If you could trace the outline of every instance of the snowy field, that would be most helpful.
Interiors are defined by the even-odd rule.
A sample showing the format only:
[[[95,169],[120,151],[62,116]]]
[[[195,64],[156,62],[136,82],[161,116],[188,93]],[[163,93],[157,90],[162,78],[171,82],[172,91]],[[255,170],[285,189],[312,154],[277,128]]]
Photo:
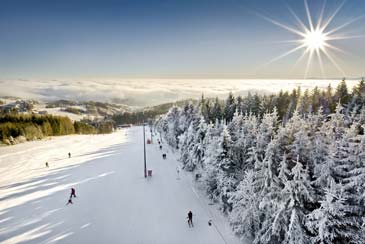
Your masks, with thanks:
[[[87,118],[87,116],[82,114],[76,114],[61,110],[64,109],[59,107],[53,108],[46,108],[46,106],[44,105],[36,105],[35,108],[39,111],[46,111],[48,114],[60,116],[65,116],[69,117],[72,121],[79,121],[85,118]],[[93,116],[89,116],[91,120],[92,118],[93,120]]]
[[[57,137],[47,140],[30,142],[9,147],[0,147],[0,243],[6,244],[21,243],[119,243],[194,244],[225,244],[241,243],[232,233],[225,218],[195,187],[189,174],[181,172],[178,180],[176,169],[178,164],[172,152],[165,147],[162,151],[167,153],[167,160],[162,160],[162,153],[156,144],[147,145],[147,158],[148,168],[153,170],[153,178],[143,178],[143,144],[141,127],[135,127],[106,135],[84,135]],[[72,205],[66,205],[71,187],[75,187],[77,197]],[[194,215],[194,228],[188,228],[186,216],[190,209]],[[207,224],[209,219],[213,220],[212,227]],[[70,159],[67,155],[68,151],[73,155]],[[47,160],[50,168],[44,167]]]

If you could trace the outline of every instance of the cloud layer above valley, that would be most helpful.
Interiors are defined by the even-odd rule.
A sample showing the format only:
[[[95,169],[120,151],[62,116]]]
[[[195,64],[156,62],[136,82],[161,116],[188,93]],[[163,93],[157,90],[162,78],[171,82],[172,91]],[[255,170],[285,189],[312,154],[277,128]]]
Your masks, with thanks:
[[[335,87],[339,81],[321,80],[240,80],[184,79],[144,79],[114,80],[110,79],[102,80],[34,80],[17,79],[19,80],[0,80],[0,96],[14,96],[22,98],[42,100],[46,101],[64,99],[82,101],[95,100],[93,101],[116,102],[126,104],[132,106],[148,106],[190,98],[199,98],[203,92],[206,97],[225,97],[229,92],[246,95],[248,91],[255,92],[278,92],[280,89],[289,90],[299,86],[303,89],[317,87],[324,88],[330,84]],[[350,80],[347,85],[351,86],[358,82]]]

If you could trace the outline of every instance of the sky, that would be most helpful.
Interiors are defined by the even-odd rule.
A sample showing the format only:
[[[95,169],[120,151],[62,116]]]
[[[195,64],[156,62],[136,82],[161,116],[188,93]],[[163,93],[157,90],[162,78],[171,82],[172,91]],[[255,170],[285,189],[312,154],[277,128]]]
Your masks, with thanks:
[[[319,78],[360,77],[365,76],[365,18],[360,18],[338,31],[344,35],[357,35],[352,39],[335,40],[330,43],[346,52],[332,52],[340,69],[336,68],[329,59],[323,59],[324,71],[319,69],[319,61],[313,61],[307,71],[305,59],[295,65],[302,52],[302,50],[270,63],[274,59],[293,48],[297,44],[283,41],[296,39],[299,37],[264,18],[269,18],[299,30],[299,25],[288,9],[292,9],[303,22],[308,25],[304,1],[298,0],[277,1],[267,0],[179,0],[122,0],[118,1],[106,0],[101,1],[85,0],[60,1],[24,0],[1,0],[0,15],[0,80],[27,79],[47,79],[92,80],[137,78],[170,79],[298,79],[314,77]],[[347,0],[329,25],[329,29],[334,28],[365,14],[365,0]],[[315,23],[324,2],[320,0],[308,0],[308,6]],[[343,2],[338,0],[325,1],[324,18],[328,18]]]

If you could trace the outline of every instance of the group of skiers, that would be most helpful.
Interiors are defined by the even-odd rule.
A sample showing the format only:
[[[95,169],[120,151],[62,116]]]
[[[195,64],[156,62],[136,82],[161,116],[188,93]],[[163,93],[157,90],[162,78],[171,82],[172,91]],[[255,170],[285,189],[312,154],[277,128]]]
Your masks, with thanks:
[[[187,215],[188,222],[188,226],[190,227],[194,227],[193,222],[193,215],[192,211],[189,211]],[[178,165],[176,168],[177,175],[177,179],[180,179],[179,175],[180,171],[180,169]],[[161,142],[158,138],[159,149],[162,150],[162,147]],[[163,159],[166,159],[167,157],[166,153],[163,153],[162,155]],[[208,225],[210,226],[211,224],[211,220],[209,220]]]
[[[76,190],[72,186],[70,195],[66,205],[73,204],[72,198],[76,198]],[[190,227],[194,227],[193,222],[193,215],[192,211],[189,211],[187,215],[188,222],[188,226]],[[180,168],[178,167],[176,168],[178,179],[179,179]],[[158,144],[160,144],[160,148],[162,151],[162,147],[161,142],[162,141],[158,140]],[[166,159],[166,153],[163,153],[162,155],[163,159]],[[209,220],[208,223],[209,227],[212,223],[211,220]],[[48,169],[49,165],[48,162],[46,162],[46,166]],[[71,158],[71,154],[69,151],[68,156],[70,158]]]
[[[45,164],[46,168],[49,168],[49,163],[47,161]],[[71,153],[69,151],[68,156],[68,158],[71,158]]]
[[[160,150],[162,150],[162,139],[160,140],[161,139],[157,139],[159,146]],[[163,153],[162,156],[163,159],[166,159],[167,156],[166,153]]]
[[[188,218],[188,223],[189,227],[194,227],[193,222],[193,215],[192,211],[189,211],[188,213],[187,220]],[[208,221],[208,225],[211,226],[213,223],[211,219]]]
[[[73,204],[72,198],[76,198],[76,193],[74,188],[71,188],[71,191],[70,196],[68,200],[66,205]],[[45,164],[46,168],[49,168],[49,165],[48,160]],[[71,158],[71,154],[69,151],[68,156],[68,158]]]
[[[71,192],[68,201],[66,205],[73,204],[72,198],[76,198],[76,192],[75,188],[71,188]],[[190,227],[194,227],[193,220],[193,215],[192,211],[189,211],[187,215],[188,222],[188,226]],[[180,168],[177,166],[176,170],[177,172],[178,180],[179,178]],[[165,153],[162,155],[164,160],[165,158],[166,160],[166,153]],[[210,219],[208,222],[209,227],[212,223]],[[71,154],[69,151],[68,156],[70,158],[71,158]],[[49,167],[49,165],[47,161],[46,163],[46,167]],[[158,140],[158,143],[161,144],[160,140]],[[162,149],[162,145],[160,145],[160,149]]]
[[[72,200],[73,196],[75,199],[76,197],[75,189],[73,188],[71,188],[71,193],[68,201],[66,205],[73,204]]]

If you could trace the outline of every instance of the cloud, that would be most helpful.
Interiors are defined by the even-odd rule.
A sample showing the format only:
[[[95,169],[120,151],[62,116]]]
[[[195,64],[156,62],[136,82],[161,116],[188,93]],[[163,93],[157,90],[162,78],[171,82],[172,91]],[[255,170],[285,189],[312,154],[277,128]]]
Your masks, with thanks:
[[[327,87],[330,82],[332,86],[336,86],[339,81],[319,80],[240,80],[174,79],[144,79],[114,80],[110,79],[102,80],[34,80],[19,79],[15,80],[4,80],[0,81],[0,96],[15,96],[23,98],[31,98],[45,101],[63,99],[82,101],[90,100],[107,102],[116,101],[132,106],[146,106],[175,101],[190,98],[199,98],[203,92],[206,97],[225,97],[230,92],[237,94],[245,94],[249,91],[278,92],[280,89],[289,90],[299,86],[303,89],[312,88],[316,86],[323,88]],[[349,80],[347,84],[351,86],[358,82]]]

